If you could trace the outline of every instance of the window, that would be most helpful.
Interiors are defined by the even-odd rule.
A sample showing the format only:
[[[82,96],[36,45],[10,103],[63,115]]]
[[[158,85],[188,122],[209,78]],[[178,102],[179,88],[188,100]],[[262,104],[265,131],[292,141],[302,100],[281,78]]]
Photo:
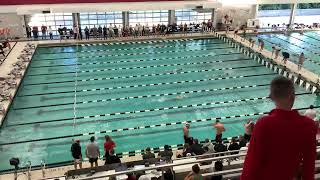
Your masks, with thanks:
[[[300,24],[311,25],[314,23],[319,23],[320,15],[320,3],[302,3],[297,5],[296,16],[294,20],[294,23]]]
[[[102,27],[106,25],[107,26],[109,26],[110,22],[113,25],[122,26],[123,22],[122,21],[122,12],[98,12],[96,13],[80,13],[80,19],[81,29],[85,29],[86,25],[89,28],[93,28],[94,26],[98,27],[100,26]]]
[[[150,11],[131,11],[129,14],[129,24],[133,26],[134,26],[139,23],[142,25],[146,25],[148,24],[150,26],[155,25],[162,24],[162,23],[166,25],[168,24],[168,10],[158,10],[152,11],[152,10]]]
[[[61,24],[62,27],[66,27],[67,29],[71,29],[73,25],[72,14],[73,13],[52,13],[48,14],[34,14],[32,15],[29,23],[27,24],[30,26],[38,26],[39,31],[41,31],[41,26],[44,25],[48,27],[51,26],[53,33],[53,35],[58,35],[57,29],[58,29]]]
[[[290,16],[292,4],[271,4],[269,5],[259,5],[258,16],[257,16],[260,21],[260,25],[263,27],[271,27],[271,25],[275,24],[280,26],[281,27],[282,27],[284,23],[285,25],[289,23]]]
[[[212,15],[212,13],[210,12],[198,12],[191,9],[180,9],[175,11],[175,15],[177,19],[177,24],[185,23],[189,24],[190,23],[201,23],[205,21],[206,22],[211,19]]]

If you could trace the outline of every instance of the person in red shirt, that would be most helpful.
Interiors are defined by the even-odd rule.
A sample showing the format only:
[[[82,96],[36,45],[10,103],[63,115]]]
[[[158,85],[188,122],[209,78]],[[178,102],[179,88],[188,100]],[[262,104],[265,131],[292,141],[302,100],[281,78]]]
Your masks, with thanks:
[[[316,127],[314,122],[310,119],[304,116],[300,115],[298,111],[292,109],[295,98],[294,84],[288,79],[283,77],[277,77],[271,82],[270,95],[276,106],[268,115],[260,118],[255,125],[244,164],[241,180],[291,180],[300,173],[302,173],[302,180],[313,180],[314,176],[316,153]]]
[[[105,152],[105,157],[106,159],[109,155],[109,151],[115,148],[116,146],[116,145],[112,140],[110,136],[106,135],[105,138],[104,148]]]

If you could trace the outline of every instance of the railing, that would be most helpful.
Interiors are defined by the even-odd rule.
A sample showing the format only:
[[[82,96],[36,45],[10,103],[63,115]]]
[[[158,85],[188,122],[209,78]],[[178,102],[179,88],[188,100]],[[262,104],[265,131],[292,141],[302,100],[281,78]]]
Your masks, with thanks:
[[[185,165],[191,165],[199,163],[210,162],[216,161],[227,160],[228,165],[231,165],[232,160],[242,157],[246,156],[246,153],[240,153],[244,151],[242,150],[237,150],[233,151],[228,151],[224,152],[207,154],[187,157],[175,159],[174,161],[186,159],[191,158],[196,158],[196,160],[189,162],[178,162],[161,165],[159,165],[151,167],[147,167],[140,169],[135,169],[118,172],[107,174],[109,175],[100,175],[88,177],[76,178],[79,180],[91,180],[97,178],[101,178],[112,177],[129,174],[135,174],[139,172],[149,171],[156,170],[161,170],[163,175],[166,169]],[[235,175],[239,175],[239,172],[241,175],[242,168],[235,168],[237,169],[225,170],[226,171],[207,173],[203,174],[203,176],[224,175],[232,173],[235,173]],[[203,157],[211,156],[215,156],[223,154],[227,154],[236,153],[238,152],[239,154],[232,155],[228,155],[217,157],[213,157],[205,158]],[[317,152],[320,152],[320,146],[317,147]],[[239,164],[239,165],[242,164],[241,160]]]

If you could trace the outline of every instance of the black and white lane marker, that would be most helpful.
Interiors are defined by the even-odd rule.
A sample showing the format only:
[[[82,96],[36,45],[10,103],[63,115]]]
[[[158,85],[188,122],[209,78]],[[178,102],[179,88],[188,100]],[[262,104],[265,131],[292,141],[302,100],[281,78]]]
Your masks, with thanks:
[[[73,58],[81,59],[85,59],[103,57],[117,57],[142,55],[152,55],[174,53],[180,53],[191,52],[208,51],[216,49],[229,49],[233,48],[229,46],[227,47],[220,47],[214,48],[214,47],[198,49],[182,50],[171,50],[167,51],[151,52],[130,53],[111,54],[102,55],[94,56],[77,56],[73,57],[57,58],[49,58],[43,59],[45,58],[36,59],[31,60],[33,61],[52,61],[70,59],[75,59]]]
[[[106,130],[93,132],[70,135],[61,136],[49,138],[45,138],[29,140],[12,142],[5,143],[1,143],[0,146],[10,145],[34,142],[44,141],[57,139],[68,138],[84,136],[90,136],[94,135],[110,133],[126,131],[153,128],[170,126],[182,124],[187,122],[190,123],[206,122],[218,120],[223,120],[235,118],[249,117],[254,116],[264,115],[270,113],[268,112],[257,112],[255,113],[244,114],[238,115],[233,115],[229,116],[217,117],[201,119],[197,119],[188,121],[163,123],[159,124],[143,126],[139,126],[127,128],[116,129],[110,130]],[[304,110],[309,108],[301,108],[299,109],[295,109],[298,110]],[[320,106],[318,106],[314,108],[319,108]]]
[[[120,86],[110,87],[106,87],[91,89],[81,89],[76,91],[76,92],[80,92],[99,91],[111,90],[120,89],[135,88],[142,87],[159,86],[164,85],[181,84],[185,83],[200,82],[204,80],[199,79],[197,80],[188,80],[169,82],[165,82],[146,84],[140,84],[134,85]],[[228,68],[209,69],[199,70],[185,71],[177,72],[161,73],[164,75],[183,74],[187,74],[197,72],[195,73],[202,72],[210,72],[227,70],[238,69],[243,69],[257,67],[261,67],[264,65],[256,65],[254,66],[247,66]],[[74,92],[73,90],[71,91],[65,91],[49,93],[40,93],[25,95],[18,95],[19,97],[26,96],[42,95],[51,94],[67,93]],[[143,75],[143,77],[150,76],[159,76],[159,74],[146,74],[148,75]],[[131,75],[133,76],[128,76],[132,78],[134,77],[138,77],[138,75]]]
[[[234,61],[244,61],[253,60],[249,58],[245,59],[228,60],[224,61],[220,60],[212,61],[208,61],[192,62],[182,63],[164,64],[156,65],[138,66],[123,67],[115,68],[98,69],[84,70],[80,70],[76,72],[78,73],[85,73],[94,72],[113,71],[129,70],[140,69],[146,69],[164,67],[172,67],[179,66],[198,65],[204,64],[221,63],[226,63]],[[47,75],[60,74],[67,74],[74,73],[77,71],[67,71],[63,72],[52,73],[40,74],[29,74],[29,76]],[[49,67],[48,71],[51,72],[56,70],[54,69],[50,69]]]
[[[160,61],[165,60],[184,59],[196,58],[209,57],[221,56],[232,55],[239,55],[244,53],[220,53],[222,54],[216,53],[208,53],[210,54],[187,56],[180,56],[161,58],[142,59],[125,60],[113,61],[107,61],[101,60],[103,61],[98,61],[88,62],[87,60],[83,60],[84,63],[81,62],[83,61],[78,60],[79,63],[65,64],[55,64],[55,62],[50,62],[51,65],[37,66],[32,65],[31,68],[53,67],[58,66],[70,66],[79,65],[77,66],[86,65],[107,64],[117,64],[124,63],[139,62]]]
[[[216,88],[214,89],[205,89],[197,90],[183,91],[170,93],[154,94],[145,95],[135,96],[121,97],[117,98],[103,99],[98,99],[86,101],[79,101],[75,103],[78,104],[86,104],[97,103],[106,102],[117,101],[134,99],[138,99],[155,97],[159,97],[176,95],[180,95],[191,94],[209,92],[213,92],[218,91],[222,89],[222,90],[225,88],[218,89],[220,88]],[[13,108],[14,110],[18,110],[36,108],[50,107],[54,106],[69,105],[74,104],[74,102],[69,102],[71,103],[62,103],[51,105],[39,105],[26,107],[20,108]],[[259,85],[245,86],[241,86],[229,88],[226,90],[242,89],[249,88],[262,87],[267,85],[268,84],[264,85]],[[201,81],[199,82],[202,82],[213,80],[211,79],[205,79]],[[228,77],[228,79],[235,79],[239,77],[240,76],[236,77]],[[272,73],[267,75],[276,75]],[[217,77],[216,81],[218,79]]]
[[[291,37],[300,41],[304,42],[313,46],[317,48],[320,48],[320,46],[318,46],[318,45],[305,40],[301,39],[298,37],[291,34],[291,35],[288,36]]]

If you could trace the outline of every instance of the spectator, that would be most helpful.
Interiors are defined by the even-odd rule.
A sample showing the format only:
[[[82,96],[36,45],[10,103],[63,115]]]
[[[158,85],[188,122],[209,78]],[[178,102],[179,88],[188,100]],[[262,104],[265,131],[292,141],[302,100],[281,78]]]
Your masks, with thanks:
[[[182,152],[183,157],[191,156],[192,155],[192,151],[191,147],[187,142],[184,146],[183,153]]]
[[[218,172],[223,170],[223,163],[220,161],[216,161],[215,164],[215,172]],[[216,176],[212,176],[211,179],[212,180],[222,180],[222,175],[214,175]]]
[[[243,147],[245,147],[247,143],[247,142],[243,136],[241,134],[239,137],[239,144],[240,148]]]
[[[105,165],[108,164],[110,164],[121,163],[121,161],[119,157],[115,155],[115,153],[113,149],[112,148],[109,152],[109,156],[106,158]]]
[[[206,152],[210,153],[214,153],[214,146],[213,145],[208,138],[204,140],[206,141],[205,142],[202,147],[204,148],[207,147],[208,149],[208,151]]]
[[[106,135],[105,138],[104,148],[105,152],[105,158],[109,156],[109,151],[114,149],[116,146],[116,145],[112,140],[110,136]]]
[[[254,122],[251,120],[250,120],[244,125],[245,129],[244,139],[248,142],[249,142],[254,128]]]
[[[223,141],[217,141],[216,145],[214,147],[215,152],[217,152],[218,153],[227,151],[227,147],[221,142]],[[223,155],[222,153],[221,155]]]
[[[85,32],[85,36],[86,40],[89,40],[90,36],[90,32],[88,27],[86,26],[84,30]]]
[[[60,36],[60,40],[63,39],[63,35],[64,35],[62,26],[60,25],[58,29],[58,32]]]
[[[79,28],[76,24],[74,27],[74,39],[80,40],[78,39],[80,39]]]
[[[34,40],[35,39],[38,39],[38,27],[36,26],[34,26],[32,31],[33,35]]]
[[[105,25],[103,28],[103,37],[105,41],[107,38],[107,29]]]
[[[155,158],[155,154],[151,152],[151,151],[150,147],[147,147],[145,151],[146,151],[144,155],[143,153],[143,159],[148,159]]]
[[[94,24],[94,27],[92,29],[93,35],[96,40],[98,37],[98,30]]]
[[[102,39],[102,35],[103,31],[101,26],[99,25],[98,29],[97,32],[98,30],[98,35],[100,39]]]
[[[236,138],[234,137],[233,136],[230,144],[228,148],[229,151],[233,151],[240,150],[240,146],[239,145],[236,141]],[[231,154],[233,155],[234,154],[238,154],[238,152],[232,152]]]
[[[310,105],[309,109],[307,110],[306,111],[304,115],[305,116],[306,116],[313,120],[316,120],[316,116],[317,114],[316,110],[315,110],[313,105]]]
[[[314,175],[316,154],[316,134],[317,130],[314,122],[310,119],[300,115],[297,110],[292,110],[295,98],[295,92],[293,83],[288,79],[284,77],[277,77],[271,82],[270,95],[276,106],[268,115],[260,118],[256,124],[252,136],[243,168],[241,179],[244,180],[268,180],[272,179],[274,180],[293,179],[302,163],[303,179],[314,179]],[[282,140],[278,140],[280,136]]]
[[[95,142],[95,138],[93,135],[90,139],[90,143],[87,145],[86,150],[86,155],[88,159],[89,157],[89,161],[90,163],[92,169],[93,167],[93,162],[95,165],[95,167],[98,167],[98,159],[100,155],[99,147],[98,146]]]
[[[200,172],[200,168],[198,164],[196,164],[192,166],[192,171],[186,176],[184,180],[202,180],[203,178]]]
[[[30,26],[28,25],[27,24],[26,29],[27,38],[31,38],[32,31]]]
[[[41,28],[42,35],[42,39],[46,39],[46,35],[47,27],[44,25],[42,25]]]
[[[54,39],[53,38],[53,34],[51,26],[49,26],[48,31],[50,40]]]
[[[80,140],[77,140],[72,144],[71,149],[72,156],[74,159],[74,168],[77,169],[77,165],[78,163],[81,170],[82,166],[82,155],[80,143]]]
[[[222,141],[222,134],[225,130],[224,125],[218,120],[216,120],[216,122],[214,126],[214,127],[216,131],[216,137],[215,141],[218,142],[218,141]]]
[[[170,149],[168,145],[165,145],[164,147],[164,151],[159,152],[158,157],[162,159],[163,160],[171,160],[171,159],[173,155],[173,153]]]
[[[5,53],[3,49],[2,45],[0,45],[0,54],[1,54],[4,56],[2,57],[6,57]]]
[[[199,145],[198,139],[195,139],[194,138],[193,143],[191,147],[191,151],[192,149],[193,154],[197,155],[201,155],[205,153],[204,150],[200,144]]]

